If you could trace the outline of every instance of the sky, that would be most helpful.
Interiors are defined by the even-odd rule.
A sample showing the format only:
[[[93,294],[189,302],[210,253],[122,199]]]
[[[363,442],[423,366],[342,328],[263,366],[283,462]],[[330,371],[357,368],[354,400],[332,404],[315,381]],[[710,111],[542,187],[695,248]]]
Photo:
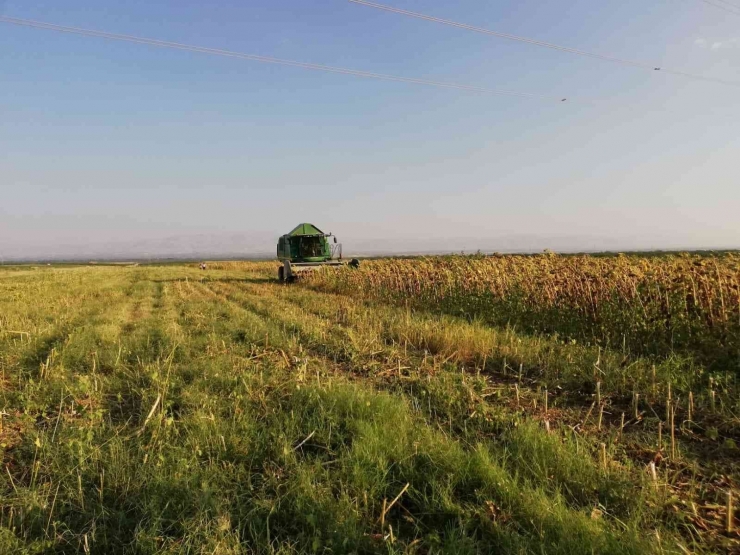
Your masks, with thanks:
[[[734,14],[698,0],[611,1],[459,0],[378,0],[389,5],[485,28],[738,83],[734,86],[682,77],[541,48],[373,9],[343,0],[269,0],[204,2],[189,0],[65,0],[0,0],[0,15],[352,69],[542,95],[547,98],[523,98],[356,77],[0,24],[0,260],[52,256],[270,253],[279,236],[305,220],[339,236],[346,252],[573,250],[740,247],[740,6]]]

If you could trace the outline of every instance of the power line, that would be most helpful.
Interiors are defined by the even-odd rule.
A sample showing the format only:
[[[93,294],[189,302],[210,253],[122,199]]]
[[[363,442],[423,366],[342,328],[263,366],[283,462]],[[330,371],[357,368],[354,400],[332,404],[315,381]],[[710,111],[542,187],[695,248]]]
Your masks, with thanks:
[[[708,0],[700,0],[707,4],[723,10],[736,15],[740,15],[740,6],[735,5],[730,3],[723,0],[714,0],[716,1]]]
[[[0,16],[0,22],[22,26],[107,39],[208,54],[235,58],[265,63],[275,64],[360,77],[462,90],[472,92],[541,99],[564,102],[566,98],[501,89],[495,89],[456,83],[390,75],[338,67],[310,63],[212,48],[134,36],[80,28],[63,26],[39,21]]]
[[[495,31],[458,22],[440,18],[372,2],[365,0],[347,0],[353,3],[406,16],[442,24],[479,33],[560,51],[622,64],[681,76],[694,79],[734,86],[740,86],[740,82],[730,81],[664,68],[659,65],[605,55],[520,36]],[[702,0],[709,3],[711,0]]]
[[[728,0],[713,0],[715,1],[732,7],[740,10],[740,5],[733,3],[735,2],[731,2]]]
[[[713,1],[713,2],[728,6],[736,10],[740,10],[740,5],[735,3],[728,0],[710,0]]]

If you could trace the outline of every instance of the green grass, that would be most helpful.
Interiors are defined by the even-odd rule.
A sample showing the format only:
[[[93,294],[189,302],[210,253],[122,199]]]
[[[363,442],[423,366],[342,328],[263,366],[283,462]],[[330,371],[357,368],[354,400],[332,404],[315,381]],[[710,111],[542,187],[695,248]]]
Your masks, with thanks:
[[[441,317],[278,284],[271,264],[223,263],[203,272],[192,266],[21,268],[0,272],[0,454],[0,553],[430,553],[655,553],[722,552],[738,548],[737,536],[723,531],[723,494],[737,483],[737,453],[728,442],[737,429],[722,398],[712,411],[697,391],[696,424],[677,427],[677,456],[657,448],[657,425],[666,378],[694,383],[681,363],[668,360],[658,365],[656,399],[649,398],[652,384],[619,366],[620,353],[602,352],[604,414],[602,428],[597,430],[592,391],[585,387],[599,352],[447,316]],[[618,415],[630,409],[630,393],[636,388],[646,393],[642,417],[619,430]],[[657,460],[657,483],[645,469],[650,459]],[[545,386],[549,392],[547,413],[543,406]]]

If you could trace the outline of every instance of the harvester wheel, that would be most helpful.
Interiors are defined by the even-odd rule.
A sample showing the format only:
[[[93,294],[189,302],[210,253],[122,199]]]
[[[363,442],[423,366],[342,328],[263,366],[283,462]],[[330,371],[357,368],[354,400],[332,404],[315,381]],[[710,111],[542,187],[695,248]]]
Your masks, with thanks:
[[[354,268],[358,268],[360,265],[360,261],[357,259],[355,258],[350,261],[349,266],[353,267]]]
[[[280,282],[284,282],[285,280],[284,271],[284,267],[282,266],[280,266],[278,270],[278,279]]]

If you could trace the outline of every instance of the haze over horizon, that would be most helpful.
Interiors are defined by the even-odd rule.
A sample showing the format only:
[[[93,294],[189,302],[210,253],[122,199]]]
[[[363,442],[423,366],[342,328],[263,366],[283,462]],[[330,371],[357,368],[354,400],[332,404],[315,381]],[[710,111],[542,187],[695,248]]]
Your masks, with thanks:
[[[0,2],[0,15],[365,71],[543,95],[549,98],[523,98],[361,78],[0,24],[0,150],[0,260],[45,258],[256,255],[274,253],[276,238],[304,220],[335,233],[350,253],[568,251],[736,248],[740,246],[738,167],[740,108],[738,86],[702,81],[536,47],[336,0],[315,4],[286,0],[219,3],[218,8],[190,0],[119,3],[71,0],[62,5],[44,0]],[[740,17],[697,0],[609,3],[567,0],[563,3],[388,0],[389,5],[482,27],[740,84]]]
[[[238,258],[275,258],[275,239],[268,233],[236,233],[232,234],[202,234],[186,236],[176,236],[127,242],[87,242],[83,245],[75,244],[48,246],[37,245],[30,250],[6,244],[0,246],[0,264],[16,262],[94,260],[201,259]],[[559,236],[546,238],[523,234],[511,234],[492,238],[470,237],[449,237],[436,240],[433,244],[424,237],[399,239],[394,237],[370,238],[356,237],[352,242],[342,241],[345,256],[420,255],[426,254],[477,253],[535,253],[547,250],[564,253],[587,252],[618,252],[668,250],[701,250],[717,248],[697,246],[687,247],[679,242],[666,241],[660,246],[645,245],[638,236],[627,240],[602,237]],[[732,244],[719,248],[723,250],[735,250]]]

